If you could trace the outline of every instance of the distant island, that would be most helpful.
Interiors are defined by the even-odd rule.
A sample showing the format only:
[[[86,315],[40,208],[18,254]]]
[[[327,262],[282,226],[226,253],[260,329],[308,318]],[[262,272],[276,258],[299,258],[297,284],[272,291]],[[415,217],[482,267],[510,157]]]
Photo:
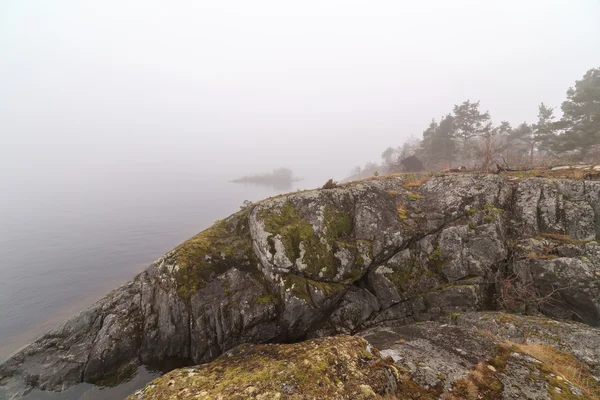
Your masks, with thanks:
[[[292,182],[302,180],[299,178],[294,177],[293,170],[286,168],[279,168],[270,173],[264,173],[246,176],[230,181],[236,183],[250,183],[262,185],[266,185],[284,189],[292,187]]]

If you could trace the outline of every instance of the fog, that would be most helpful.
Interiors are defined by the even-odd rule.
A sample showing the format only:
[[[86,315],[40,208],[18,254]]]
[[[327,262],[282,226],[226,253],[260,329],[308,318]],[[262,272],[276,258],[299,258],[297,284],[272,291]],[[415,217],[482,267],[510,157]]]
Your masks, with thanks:
[[[0,2],[0,360],[126,281],[170,249],[252,201],[298,189],[322,186],[328,179],[343,180],[355,166],[378,160],[387,147],[397,148],[410,137],[420,137],[429,124],[465,100],[480,101],[482,112],[489,109],[494,125],[505,119],[516,127],[523,121],[535,122],[540,101],[559,110],[568,88],[589,70],[600,66],[600,2],[596,0],[460,0],[388,1],[321,0],[285,1],[120,0],[84,1],[13,0]],[[229,182],[234,179],[268,173],[283,166],[304,180],[288,179],[286,188]],[[446,168],[452,165],[438,157],[438,164]]]
[[[27,193],[32,184],[105,181],[124,175],[148,179],[149,184],[191,170],[201,170],[223,179],[267,171],[280,166],[292,167],[297,176],[342,179],[354,165],[377,159],[387,146],[398,146],[411,135],[419,136],[430,121],[465,99],[481,100],[481,108],[491,110],[494,121],[507,120],[515,124],[535,117],[540,102],[559,107],[566,91],[586,70],[600,65],[600,3],[594,0],[564,1],[484,1],[448,0],[409,2],[385,1],[217,1],[103,1],[93,2],[69,1],[56,2],[38,1],[1,2],[0,11],[0,182]]]

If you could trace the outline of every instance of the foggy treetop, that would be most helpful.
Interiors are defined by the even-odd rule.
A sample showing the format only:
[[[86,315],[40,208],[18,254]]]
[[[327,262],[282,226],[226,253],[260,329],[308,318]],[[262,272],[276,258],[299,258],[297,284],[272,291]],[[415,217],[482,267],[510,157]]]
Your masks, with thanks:
[[[600,162],[600,68],[593,68],[586,72],[584,76],[568,89],[560,108],[561,116],[557,116],[557,110],[541,102],[538,107],[537,120],[530,122],[518,122],[515,127],[508,121],[494,123],[489,111],[483,111],[480,102],[468,100],[454,106],[452,111],[437,119],[432,119],[428,127],[423,131],[421,139],[414,138],[395,148],[389,147],[381,154],[382,164],[367,163],[364,168],[356,167],[351,172],[356,177],[370,176],[377,171],[394,172],[408,170],[402,161],[415,156],[424,162],[424,168],[431,170],[447,169],[458,165],[471,169],[480,169],[486,171],[500,167],[529,167],[571,162]]]
[[[515,129],[522,122],[535,123],[539,102],[559,110],[566,89],[591,68],[600,65],[600,3],[596,0],[572,2],[522,1],[431,0],[416,2],[327,1],[281,2],[272,0],[213,2],[184,0],[172,2],[132,0],[126,3],[109,0],[98,2],[3,2],[0,6],[0,89],[0,128],[3,140],[0,150],[0,179],[29,188],[41,182],[69,180],[94,183],[109,176],[126,173],[138,179],[147,176],[168,178],[211,165],[210,173],[221,173],[226,177],[287,166],[306,179],[342,178],[353,165],[377,159],[387,146],[399,146],[412,135],[420,135],[434,116],[437,122],[465,100],[480,101],[480,112],[490,111],[494,124],[507,120]]]

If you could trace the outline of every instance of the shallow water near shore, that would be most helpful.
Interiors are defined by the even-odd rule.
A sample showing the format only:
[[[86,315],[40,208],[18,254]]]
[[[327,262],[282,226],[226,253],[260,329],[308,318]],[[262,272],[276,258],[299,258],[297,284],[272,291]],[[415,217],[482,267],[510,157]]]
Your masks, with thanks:
[[[123,399],[142,387],[148,382],[161,375],[159,372],[151,371],[142,366],[132,379],[114,387],[99,387],[91,384],[83,383],[72,387],[63,392],[53,392],[34,390],[29,393],[25,396],[21,397],[22,400],[61,400],[65,399],[70,400],[108,400]]]
[[[209,226],[215,221],[237,211],[244,200],[255,201],[290,190],[281,188],[231,183],[229,176],[215,177],[193,172],[175,177],[151,175],[144,179],[119,176],[103,180],[64,182],[27,187],[0,181],[0,185],[5,196],[0,199],[0,338],[0,361],[98,300],[109,291],[130,279],[171,248]],[[90,385],[80,385],[60,394],[32,392],[26,399],[88,399],[123,398],[158,374],[141,369],[131,381],[116,388],[101,389]],[[302,189],[311,183],[302,180]]]

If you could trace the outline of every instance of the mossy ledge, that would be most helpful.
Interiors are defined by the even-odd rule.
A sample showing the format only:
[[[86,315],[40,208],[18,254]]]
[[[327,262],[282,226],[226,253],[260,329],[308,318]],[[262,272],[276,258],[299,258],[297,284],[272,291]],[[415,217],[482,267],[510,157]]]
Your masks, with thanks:
[[[249,232],[248,210],[243,210],[223,220],[217,221],[212,226],[188,240],[174,249],[177,268],[175,275],[175,279],[178,293],[182,299],[189,300],[190,296],[206,285],[209,280],[233,267],[246,269],[258,272]]]
[[[203,400],[214,399],[329,399],[357,399],[392,398],[397,388],[396,380],[399,375],[398,371],[391,360],[385,360],[363,338],[347,336],[336,336],[286,345],[244,345],[208,364],[173,371],[154,381],[132,395],[127,399],[134,400],[149,400],[186,398]]]

